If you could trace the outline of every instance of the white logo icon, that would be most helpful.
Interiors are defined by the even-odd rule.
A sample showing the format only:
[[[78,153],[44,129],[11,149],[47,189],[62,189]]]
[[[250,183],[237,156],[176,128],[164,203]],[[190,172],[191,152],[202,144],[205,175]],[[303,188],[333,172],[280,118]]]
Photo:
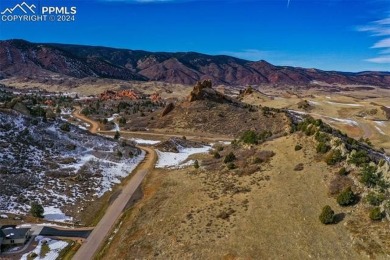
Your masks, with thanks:
[[[29,13],[25,10],[29,10],[31,13],[35,14],[35,10],[36,6],[34,4],[30,5],[29,5],[25,2],[21,3],[23,4],[18,4],[16,5],[12,8],[7,8],[0,14],[4,14],[8,13],[11,14],[17,9],[21,10],[21,11],[26,14]]]

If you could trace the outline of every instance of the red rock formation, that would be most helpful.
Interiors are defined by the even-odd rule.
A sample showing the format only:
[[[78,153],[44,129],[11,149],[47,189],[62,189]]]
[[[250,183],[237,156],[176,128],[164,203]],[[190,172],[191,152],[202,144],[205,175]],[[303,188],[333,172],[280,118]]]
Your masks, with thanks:
[[[157,102],[161,100],[161,96],[157,93],[155,93],[149,96],[149,98],[150,98],[152,102]]]
[[[137,100],[141,98],[140,95],[136,94],[134,91],[130,90],[122,90],[117,92],[117,91],[110,90],[106,90],[106,91],[100,94],[100,100],[119,100],[124,99]]]

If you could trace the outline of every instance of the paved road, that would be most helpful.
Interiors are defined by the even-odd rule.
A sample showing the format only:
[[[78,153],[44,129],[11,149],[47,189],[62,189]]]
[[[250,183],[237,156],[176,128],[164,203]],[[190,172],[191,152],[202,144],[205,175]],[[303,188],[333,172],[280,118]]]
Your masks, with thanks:
[[[107,209],[105,214],[103,217],[88,237],[86,241],[77,252],[73,259],[78,260],[85,260],[92,259],[109,234],[130,199],[142,182],[145,176],[152,170],[153,170],[157,160],[157,155],[153,148],[137,146],[146,152],[146,157],[136,169],[131,178],[125,185],[118,197],[114,201]],[[96,133],[99,127],[98,123],[80,114],[80,109],[79,108],[72,114],[76,117],[92,125],[90,129],[91,133]]]
[[[147,153],[145,158],[133,174],[133,175],[114,202],[107,209],[105,214],[98,224],[93,230],[91,234],[88,237],[86,241],[77,252],[73,259],[78,260],[87,260],[92,259],[110,233],[125,207],[130,199],[142,182],[145,176],[153,169],[157,159],[157,155],[153,149],[146,147],[139,147]]]
[[[76,230],[70,229],[59,229],[51,227],[43,227],[43,228],[40,233],[40,235],[45,236],[67,237],[80,238],[88,238],[91,232],[91,230],[80,230],[74,229]]]

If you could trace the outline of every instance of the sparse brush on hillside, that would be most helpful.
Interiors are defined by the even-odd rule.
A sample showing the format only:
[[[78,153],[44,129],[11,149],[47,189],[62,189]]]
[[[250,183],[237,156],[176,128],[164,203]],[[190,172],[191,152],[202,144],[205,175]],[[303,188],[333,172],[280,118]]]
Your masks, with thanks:
[[[364,165],[370,162],[370,157],[369,159],[368,154],[366,151],[362,150],[359,150],[354,153],[352,153],[348,161],[349,163],[354,164],[359,167]]]
[[[241,136],[240,141],[241,141],[246,144],[257,144],[261,143],[266,139],[272,136],[272,133],[269,131],[262,131],[261,133],[257,133],[257,132],[250,130],[246,130]]]
[[[319,218],[321,222],[321,223],[325,224],[325,225],[334,223],[334,215],[335,215],[333,210],[332,209],[329,205],[325,205],[327,206],[324,206],[320,215]]]
[[[302,146],[299,144],[297,144],[294,148],[295,151],[298,151],[302,149]]]
[[[370,219],[374,221],[378,221],[382,220],[385,216],[385,213],[381,211],[382,210],[378,207],[374,207],[376,208],[371,209],[369,215]]]
[[[227,154],[224,160],[224,163],[229,163],[234,161],[235,159],[236,161],[236,157],[234,153],[233,152],[229,152],[231,153]]]
[[[375,206],[379,206],[385,199],[385,195],[381,193],[369,192],[365,199],[370,205]]]
[[[329,165],[334,165],[344,160],[345,158],[342,154],[340,150],[338,149],[336,149],[331,151],[326,155],[325,160],[325,162]]]
[[[352,205],[357,201],[357,197],[352,190],[351,187],[348,187],[337,196],[337,201],[340,206],[348,206]]]
[[[340,170],[338,172],[339,175],[344,176],[349,174],[349,173],[345,167],[344,167],[340,168]]]

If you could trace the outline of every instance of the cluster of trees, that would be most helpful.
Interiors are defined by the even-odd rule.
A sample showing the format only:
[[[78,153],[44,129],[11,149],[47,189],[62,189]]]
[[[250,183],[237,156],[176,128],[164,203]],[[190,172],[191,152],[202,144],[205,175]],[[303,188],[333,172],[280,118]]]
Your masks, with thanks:
[[[247,130],[241,135],[240,140],[241,141],[246,144],[258,144],[263,142],[268,138],[272,136],[272,132],[268,131],[263,131],[260,133],[258,133],[252,130]]]

